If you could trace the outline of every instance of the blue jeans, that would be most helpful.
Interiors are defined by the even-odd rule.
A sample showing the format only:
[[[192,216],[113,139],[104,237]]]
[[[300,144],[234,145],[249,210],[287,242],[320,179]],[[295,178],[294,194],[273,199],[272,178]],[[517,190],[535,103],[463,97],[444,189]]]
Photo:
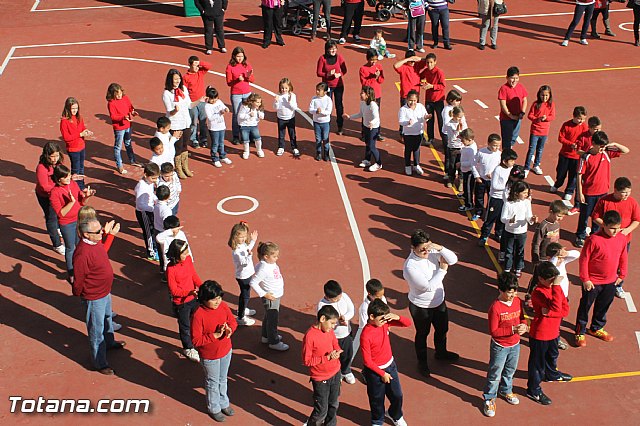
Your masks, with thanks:
[[[376,147],[376,143],[379,133],[380,127],[372,129],[365,127],[362,129],[364,130],[363,134],[366,145],[365,150],[365,160],[369,161],[373,164],[374,163],[381,165],[381,160],[379,151]]]
[[[388,413],[395,421],[404,416],[402,411],[403,395],[398,375],[398,369],[394,360],[384,371],[391,375],[392,380],[388,383],[384,383],[381,376],[366,367],[363,368],[362,373],[366,379],[367,391],[371,413],[371,421],[372,425],[383,425],[385,416],[385,395],[389,398],[390,402]]]
[[[322,143],[326,141],[325,150],[328,154],[330,148],[329,139],[330,123],[323,123],[313,122],[315,135],[316,151],[319,155],[322,151]]]
[[[190,136],[190,142],[194,144],[199,141],[200,144],[207,144],[207,128],[206,124],[205,103],[200,101],[195,107],[190,109],[189,112],[191,117]]]
[[[502,142],[502,150],[508,148],[512,148],[516,144],[520,129],[522,120],[520,119],[518,120],[504,119],[500,121],[501,134]]]
[[[106,350],[114,345],[114,338],[112,320],[112,310],[111,293],[97,300],[88,300],[82,299],[82,304],[85,310],[85,318],[88,334],[92,361],[95,368],[100,369],[108,367],[106,355]]]
[[[209,413],[213,414],[218,413],[223,409],[228,408],[230,404],[227,392],[227,380],[228,372],[232,356],[232,349],[227,354],[221,358],[212,360],[208,359],[202,359],[201,363],[205,373],[205,387],[207,402],[207,406]]]
[[[45,219],[46,227],[48,233],[52,243],[53,247],[57,247],[61,245],[61,240],[58,231],[59,228],[57,215],[51,206],[49,199],[49,197],[43,197],[36,194],[37,200],[43,211]]]
[[[131,136],[131,126],[127,129],[121,130],[114,130],[114,156],[117,168],[119,171],[122,167],[121,149],[124,141],[126,152],[130,163],[135,163],[135,156],[132,145]]]
[[[530,135],[530,139],[528,151],[526,157],[524,166],[525,170],[529,170],[533,160],[533,166],[534,168],[539,166],[541,161],[543,151],[547,138],[547,136]],[[534,159],[534,154],[535,156],[535,162]]]
[[[211,139],[211,147],[210,152],[212,163],[220,160],[226,158],[226,154],[224,144],[225,130],[213,131],[209,130],[209,134]]]
[[[249,143],[251,140],[256,141],[262,140],[257,126],[240,126],[241,138],[242,143]]]
[[[585,195],[585,203],[579,203],[579,208],[580,212],[578,222],[578,227],[576,233],[576,237],[582,239],[586,239],[586,228],[588,224],[588,221],[592,214],[596,204],[598,200],[606,194],[601,194],[593,196]],[[591,234],[593,234],[599,230],[599,226],[592,219],[592,227]]]
[[[414,50],[414,46],[417,50],[424,48],[424,31],[426,16],[424,15],[412,18],[409,13],[408,24],[407,36],[408,46],[408,50]]]
[[[512,383],[514,374],[517,369],[520,351],[520,345],[519,343],[511,347],[503,347],[499,345],[491,338],[490,349],[490,355],[489,368],[487,374],[487,381],[483,395],[485,400],[493,399],[497,397],[498,390],[502,394],[508,394],[512,393]]]
[[[431,22],[432,39],[434,44],[438,44],[439,40],[438,31],[439,24],[442,28],[442,33],[444,45],[447,46],[450,44],[449,29],[449,10],[447,6],[443,8],[433,8],[428,11]]]
[[[238,112],[243,100],[249,97],[250,92],[245,94],[231,94],[230,98],[232,106],[232,136],[234,140],[240,140],[240,128],[237,122],[237,116]]]
[[[71,172],[73,176],[73,174],[84,175],[85,148],[83,150],[76,152],[68,152],[70,160],[71,166]],[[84,179],[76,181],[80,188],[80,189],[84,189],[85,185],[84,183]]]
[[[65,247],[65,259],[67,271],[71,274],[73,273],[73,256],[78,239],[77,228],[77,222],[75,221],[71,223],[66,225],[60,225],[59,228],[61,232],[63,239]]]

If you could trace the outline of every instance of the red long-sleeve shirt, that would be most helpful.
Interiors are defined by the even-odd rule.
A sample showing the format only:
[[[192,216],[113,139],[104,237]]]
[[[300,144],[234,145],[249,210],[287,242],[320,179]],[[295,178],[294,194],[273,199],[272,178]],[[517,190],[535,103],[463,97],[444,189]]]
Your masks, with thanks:
[[[303,362],[305,366],[309,367],[311,379],[315,381],[321,381],[326,380],[334,376],[340,369],[340,359],[329,360],[326,356],[334,350],[341,350],[333,330],[329,330],[328,332],[324,332],[316,326],[312,326],[307,331],[303,339],[303,347],[302,352]]]
[[[56,213],[58,217],[58,221],[59,225],[67,225],[77,221],[78,213],[82,205],[84,205],[84,194],[80,189],[78,185],[75,181],[71,180],[70,184],[65,186],[55,186],[50,193],[50,202],[53,209]],[[68,204],[71,200],[70,192],[76,200],[76,201],[68,212],[63,216],[61,212],[62,208]]]
[[[230,89],[231,94],[246,94],[251,92],[250,83],[254,82],[255,79],[252,66],[249,64],[244,65],[241,63],[234,65],[228,64],[226,68],[226,81]],[[242,74],[244,80],[238,80]],[[195,97],[192,97],[191,100],[199,99]]]
[[[228,305],[223,300],[216,310],[201,305],[194,313],[191,320],[191,335],[193,344],[202,359],[214,360],[219,359],[227,355],[232,348],[232,344],[231,339],[224,336],[217,338],[213,335],[224,322],[235,332],[237,328],[237,322]]]
[[[445,91],[446,83],[444,74],[440,68],[435,67],[431,70],[427,67],[425,67],[420,74],[420,78],[427,81],[427,83],[431,84],[435,87],[425,90],[425,102],[437,102],[445,99]]]
[[[85,149],[85,141],[80,135],[86,128],[82,118],[78,119],[72,115],[71,120],[62,117],[60,124],[60,129],[62,138],[65,142],[67,152],[78,152]]]
[[[185,260],[174,265],[169,265],[166,269],[168,285],[172,298],[173,303],[177,305],[183,304],[196,298],[193,291],[198,289],[202,283],[202,282],[195,270],[191,256],[189,254]]]
[[[36,169],[36,186],[35,191],[38,196],[45,197],[49,197],[51,190],[56,186],[52,178],[54,168],[52,166],[48,166],[41,163],[39,163]]]
[[[494,341],[502,347],[510,347],[514,346],[520,342],[520,334],[514,332],[514,327],[520,324],[526,324],[524,313],[521,307],[521,300],[515,296],[510,306],[504,303],[499,300],[495,300],[489,308],[488,315],[489,331]]]
[[[568,120],[562,124],[558,137],[558,141],[562,144],[559,155],[571,159],[579,159],[579,156],[576,150],[573,146],[577,141],[579,137],[583,132],[588,131],[588,127],[586,123],[577,124],[572,120]]]
[[[552,102],[542,102],[538,108],[536,101],[531,106],[528,115],[528,119],[532,121],[530,132],[531,135],[542,136],[546,136],[549,134],[550,126],[550,122],[555,119],[555,104]],[[546,116],[545,121],[540,120],[542,116]]]
[[[115,99],[109,100],[107,105],[112,125],[114,130],[124,130],[130,128],[131,122],[126,118],[131,118],[131,113],[135,110],[127,94],[120,99]]]
[[[199,70],[195,73],[188,71],[183,74],[183,83],[187,88],[189,92],[192,102],[201,98],[205,95],[205,76],[211,68],[211,64],[204,61],[200,61],[199,66]]]
[[[317,76],[321,78],[323,82],[327,83],[328,87],[331,88],[339,87],[343,86],[343,77],[347,72],[347,68],[346,63],[341,55],[337,54],[335,64],[331,65],[327,62],[325,55],[321,55],[318,61],[316,70]],[[337,78],[335,77],[335,73],[341,74],[341,76]],[[334,74],[330,73],[333,69]]]
[[[81,297],[86,300],[97,300],[106,296],[111,292],[113,281],[113,270],[110,263],[105,245],[101,242],[94,244],[87,243],[82,239],[77,245],[73,255],[74,277],[74,282],[72,286],[72,291],[73,295]]]
[[[535,311],[534,318],[531,323],[529,334],[531,338],[546,341],[556,339],[559,335],[560,325],[562,318],[567,316],[569,312],[569,305],[560,285],[553,285],[549,287],[538,285],[532,293],[531,298],[534,311]],[[543,314],[543,308],[546,310]]]
[[[579,275],[582,282],[590,281],[595,285],[602,285],[614,283],[617,278],[625,279],[627,272],[627,263],[628,259],[626,247],[627,239],[622,233],[618,233],[615,237],[610,237],[601,230],[600,231],[588,237],[581,252],[579,260]]]
[[[370,65],[366,64],[360,67],[359,74],[360,82],[362,86],[371,86],[374,90],[376,100],[381,97],[382,92],[381,86],[384,81],[384,72],[381,64],[377,63]],[[380,72],[379,76],[374,75],[377,71],[381,71]]]
[[[419,71],[424,67],[424,63],[422,60],[411,65],[406,63],[401,66],[397,68],[394,67],[395,71],[399,74],[400,78],[400,95],[402,99],[406,98],[410,90],[416,90],[419,94],[420,88],[420,78]]]
[[[393,356],[389,336],[389,326],[409,327],[412,321],[402,316],[397,320],[391,321],[379,327],[368,323],[363,329],[360,339],[360,343],[364,365],[384,378],[385,372],[378,367],[384,365],[390,362]]]
[[[621,225],[622,229],[629,227],[633,221],[640,221],[640,207],[637,202],[633,197],[629,197],[625,200],[617,200],[613,194],[609,194],[599,199],[596,204],[592,214],[592,219],[594,220],[603,217],[605,212],[612,210],[619,212],[622,220]],[[631,243],[633,232],[627,235],[627,241]]]

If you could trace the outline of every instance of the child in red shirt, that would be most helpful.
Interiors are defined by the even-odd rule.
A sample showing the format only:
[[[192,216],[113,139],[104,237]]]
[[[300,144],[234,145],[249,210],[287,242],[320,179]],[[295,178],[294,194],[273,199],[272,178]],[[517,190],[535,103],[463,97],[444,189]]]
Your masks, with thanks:
[[[371,48],[366,51],[366,55],[367,63],[361,66],[359,70],[359,76],[362,87],[368,86],[374,89],[375,101],[379,108],[381,104],[382,83],[384,82],[384,72],[382,66],[378,61],[378,54],[376,50]],[[378,133],[376,139],[380,141],[385,139]],[[362,127],[363,133],[362,139],[364,139],[364,127]]]
[[[503,150],[507,148],[512,148],[515,144],[519,135],[521,123],[527,109],[527,91],[525,87],[519,83],[519,76],[520,72],[518,67],[513,66],[508,68],[506,76],[506,81],[500,88],[498,94],[498,98],[500,106],[500,112],[499,117]]]
[[[77,182],[80,189],[84,189],[84,184],[85,137],[91,137],[94,133],[86,128],[82,117],[79,111],[79,102],[74,98],[69,96],[65,101],[62,117],[60,121],[60,129],[62,138],[66,145],[66,149],[70,159],[72,179]]]
[[[556,267],[550,262],[546,261],[539,264],[534,275],[537,285],[532,294],[532,302],[535,313],[530,328],[530,353],[528,363],[527,397],[543,405],[550,405],[552,401],[543,393],[540,385],[542,381],[557,381],[566,382],[572,380],[573,376],[560,372],[557,368],[559,329],[562,318],[568,315],[569,311],[568,303],[560,285],[563,278]]]
[[[550,128],[550,122],[555,119],[555,104],[553,104],[551,86],[544,85],[539,88],[537,95],[537,100],[532,105],[527,118],[532,121],[530,131],[529,148],[526,157],[524,166],[525,172],[525,177],[527,176],[533,161],[533,166],[532,170],[534,174],[541,175],[543,174],[540,164],[544,147],[547,140]]]
[[[565,190],[565,199],[570,200],[575,192],[576,184],[576,177],[579,158],[576,142],[578,138],[583,132],[587,130],[585,123],[587,113],[585,108],[581,106],[576,106],[573,111],[573,116],[572,120],[567,121],[562,124],[558,137],[558,141],[562,145],[559,154],[556,170],[556,181],[550,189],[550,193],[556,193],[563,185],[568,174],[568,181]]]
[[[437,62],[437,57],[433,52],[426,55],[426,67],[420,72],[421,84],[425,91],[425,106],[429,113],[436,112],[437,114],[438,127],[440,136],[443,143],[443,149],[446,154],[447,138],[443,131],[442,111],[444,108],[444,102],[446,94],[445,90],[446,84],[445,76],[442,70],[436,66]],[[429,120],[427,123],[427,131],[428,143],[432,145],[434,138],[434,126],[435,120]]]
[[[107,105],[114,132],[115,141],[114,142],[114,157],[117,169],[120,174],[126,174],[127,172],[122,166],[121,149],[124,141],[125,148],[130,164],[137,167],[142,167],[140,163],[136,162],[133,146],[131,142],[131,123],[134,117],[138,116],[128,96],[124,94],[122,86],[117,83],[111,83],[108,88],[106,96]]]
[[[306,424],[311,425],[331,425],[337,423],[337,412],[339,404],[338,399],[340,391],[342,377],[339,357],[343,351],[340,347],[333,330],[338,323],[339,313],[332,305],[324,305],[318,311],[316,324],[310,327],[303,338],[302,356],[304,365],[309,367],[313,392],[314,408]]]

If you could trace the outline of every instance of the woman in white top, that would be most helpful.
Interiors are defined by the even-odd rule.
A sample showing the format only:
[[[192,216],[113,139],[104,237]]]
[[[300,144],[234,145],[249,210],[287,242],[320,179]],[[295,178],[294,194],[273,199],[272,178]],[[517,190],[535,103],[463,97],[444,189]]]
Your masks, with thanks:
[[[376,142],[378,138],[380,127],[379,107],[375,100],[375,96],[374,89],[369,86],[363,86],[360,95],[360,111],[352,115],[344,114],[343,118],[354,120],[362,117],[363,138],[366,144],[364,160],[358,166],[368,168],[369,171],[374,172],[382,168],[380,154],[376,147]]]
[[[428,377],[430,373],[427,361],[427,340],[432,324],[434,328],[435,359],[454,361],[460,358],[458,354],[447,350],[446,337],[448,329],[448,313],[445,301],[445,295],[443,281],[449,266],[457,262],[457,256],[452,251],[432,242],[429,235],[424,230],[418,229],[411,236],[412,251],[404,263],[403,276],[409,286],[409,308],[416,330],[414,343],[421,374]]]
[[[418,102],[419,96],[417,90],[411,90],[407,95],[406,104],[400,108],[398,115],[399,124],[402,126],[402,131],[404,146],[405,174],[410,176],[414,170],[419,175],[425,174],[420,165],[420,146],[424,129],[424,125],[427,120],[431,118],[431,114],[428,114],[424,106]],[[413,167],[412,169],[411,157],[413,153]]]

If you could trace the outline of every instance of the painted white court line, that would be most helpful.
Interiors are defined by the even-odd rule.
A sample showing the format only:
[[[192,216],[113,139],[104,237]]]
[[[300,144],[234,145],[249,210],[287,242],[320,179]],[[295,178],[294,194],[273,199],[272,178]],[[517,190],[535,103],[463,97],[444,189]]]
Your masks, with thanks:
[[[640,331],[636,331],[635,334],[636,334],[636,338],[638,343],[639,349],[640,347]]]
[[[16,47],[11,47],[9,51],[4,60],[0,66],[0,76],[2,75],[5,69],[13,55],[16,49]]]
[[[474,102],[480,106],[480,107],[484,109],[488,109],[489,107],[484,103],[480,100],[479,99],[475,99]]]
[[[625,297],[624,299],[626,303],[628,311],[631,313],[637,313],[637,310],[630,292],[625,292]]]
[[[258,208],[259,204],[258,200],[252,197],[248,196],[240,195],[236,195],[238,196],[233,196],[227,197],[219,201],[217,205],[217,208],[221,213],[229,215],[242,215],[250,213],[254,211]],[[226,202],[232,200],[236,199],[241,199],[251,201],[252,205],[249,209],[241,211],[229,211],[223,208],[223,206]]]
[[[455,85],[454,83],[453,87],[461,93],[463,94],[468,92],[467,91],[458,85]]]
[[[517,138],[517,143],[520,144],[524,144],[524,142],[519,135]]]
[[[165,2],[147,3],[137,3],[122,5],[108,5],[96,6],[76,7],[56,8],[42,9],[38,9],[38,5],[42,2],[39,0],[37,0],[32,7],[31,12],[40,12],[63,11],[83,10],[94,9],[121,8],[130,7],[151,7],[156,6],[178,4],[182,4],[182,1]]]
[[[549,175],[545,175],[544,178],[547,182],[550,185],[548,186],[553,186],[555,182]]]

